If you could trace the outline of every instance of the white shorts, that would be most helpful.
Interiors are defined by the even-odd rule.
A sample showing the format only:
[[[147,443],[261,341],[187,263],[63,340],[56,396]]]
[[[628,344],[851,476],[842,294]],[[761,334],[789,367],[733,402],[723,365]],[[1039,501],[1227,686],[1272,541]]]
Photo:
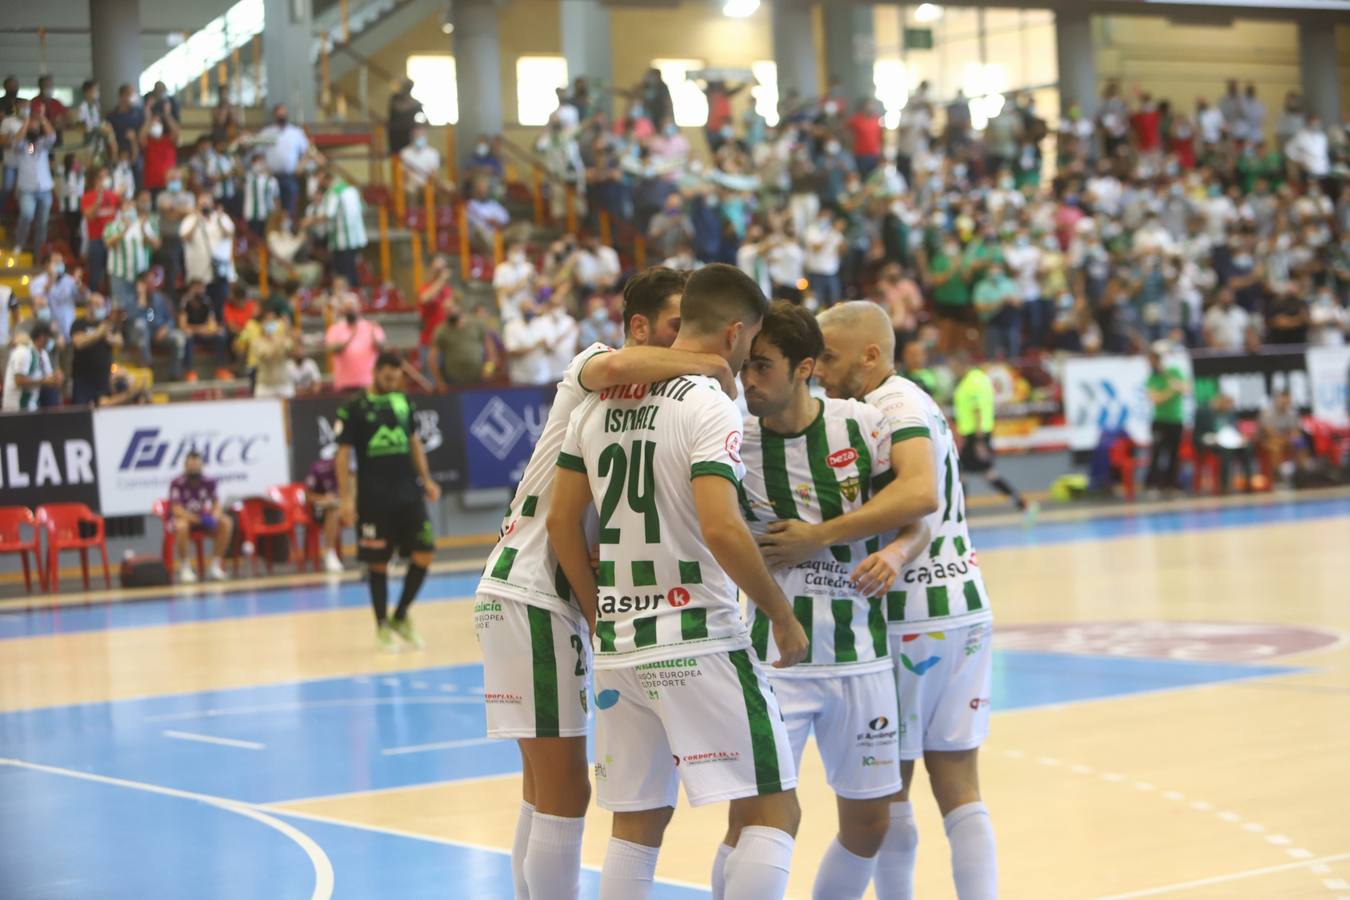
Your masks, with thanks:
[[[475,629],[484,660],[484,696],[487,719],[487,737],[501,739],[586,736],[587,732],[588,689],[591,654],[588,632],[581,619],[515,600],[481,593],[475,597],[474,617]]]
[[[907,635],[893,629],[890,633],[892,655],[896,662],[900,717],[900,756],[903,761],[922,759],[924,751],[966,751],[980,746],[988,736],[992,681],[992,623],[985,622],[949,630]]]
[[[595,774],[598,806],[613,811],[629,812],[676,806],[680,782],[692,806],[789,790],[796,786],[796,769],[778,703],[759,663],[748,650],[733,650],[595,672],[596,701]]]
[[[897,793],[902,787],[899,766],[899,718],[893,670],[887,669],[863,674],[818,677],[770,676],[786,725],[795,763],[799,766],[808,736],[813,730],[830,787],[838,796],[848,799],[872,799]]]

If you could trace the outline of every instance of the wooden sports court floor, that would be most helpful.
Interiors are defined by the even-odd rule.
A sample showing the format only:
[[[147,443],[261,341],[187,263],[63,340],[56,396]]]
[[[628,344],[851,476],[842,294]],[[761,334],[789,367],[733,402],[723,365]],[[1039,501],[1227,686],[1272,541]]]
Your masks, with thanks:
[[[484,739],[480,667],[472,627],[473,572],[439,571],[429,580],[419,612],[429,650],[392,656],[375,654],[363,585],[309,580],[186,591],[128,602],[114,592],[38,609],[13,600],[0,604],[0,898],[484,898],[509,898],[509,847],[520,788],[515,748]],[[1048,515],[1032,530],[1006,520],[977,519],[974,536],[998,616],[994,729],[982,760],[985,795],[997,829],[1003,896],[1014,898],[1350,898],[1350,548],[1350,493]],[[721,808],[683,809],[675,816],[658,871],[660,900],[706,896],[707,868],[721,833]],[[808,898],[815,864],[833,834],[834,805],[810,750],[800,789],[805,814],[794,863],[792,897]],[[940,818],[920,783],[920,898],[952,897]],[[588,821],[583,896],[594,897],[609,817],[596,810]]]

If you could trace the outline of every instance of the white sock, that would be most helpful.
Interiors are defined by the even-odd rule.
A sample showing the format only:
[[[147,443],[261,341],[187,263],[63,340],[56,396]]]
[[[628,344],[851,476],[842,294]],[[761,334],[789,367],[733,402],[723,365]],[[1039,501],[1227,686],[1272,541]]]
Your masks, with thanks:
[[[526,881],[524,867],[534,811],[533,804],[522,801],[514,835],[511,854],[511,864],[514,890],[516,900],[529,900],[530,895]]]
[[[764,826],[749,826],[742,829],[737,846],[729,856],[726,866],[725,900],[782,900],[786,893],[794,841],[793,837],[780,829]]]
[[[953,876],[959,900],[986,900],[997,897],[997,872],[995,839],[988,811],[982,801],[959,806],[944,817],[944,825],[950,846]]]
[[[723,842],[718,847],[713,864],[711,885],[712,893],[712,900],[723,900],[725,893],[725,868],[728,857],[735,849]]]
[[[856,855],[843,846],[837,835],[821,861],[813,887],[813,900],[861,900],[873,876],[876,860]]]
[[[611,837],[602,868],[599,900],[646,900],[650,897],[660,847],[650,847]]]
[[[548,815],[535,811],[533,815],[527,852],[524,863],[524,873],[528,888],[527,896],[533,900],[576,900],[579,894],[580,862],[581,845],[585,822],[584,818],[571,818]]]
[[[876,860],[875,873],[876,893],[881,900],[912,900],[914,892],[914,876],[919,838],[910,801],[891,802],[889,826]]]

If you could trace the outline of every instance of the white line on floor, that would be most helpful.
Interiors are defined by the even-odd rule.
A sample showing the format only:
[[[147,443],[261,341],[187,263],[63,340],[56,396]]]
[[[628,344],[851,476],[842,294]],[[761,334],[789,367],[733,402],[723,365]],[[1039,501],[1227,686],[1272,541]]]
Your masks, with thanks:
[[[163,736],[175,739],[198,742],[258,751],[266,749],[266,745],[258,742],[232,739],[172,730],[166,730],[162,732]]]
[[[387,756],[401,755],[484,745],[496,742],[497,739],[485,738],[466,739],[382,749],[381,754]]]
[[[1134,898],[1153,896],[1261,876],[1278,872],[1310,867],[1315,865],[1338,861],[1350,858],[1350,852],[1300,862],[1296,862],[1251,869],[1213,877],[1184,882],[1179,882],[1138,891],[1112,895],[1097,900],[1130,900]]]

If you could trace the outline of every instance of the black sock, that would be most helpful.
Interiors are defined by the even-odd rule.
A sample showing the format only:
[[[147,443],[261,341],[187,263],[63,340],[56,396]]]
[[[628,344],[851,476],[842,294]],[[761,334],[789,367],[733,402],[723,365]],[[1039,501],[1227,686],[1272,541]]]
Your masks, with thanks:
[[[427,568],[414,564],[410,564],[406,572],[399,602],[394,614],[394,619],[401,620],[405,618],[407,613],[422,585],[427,572]]]
[[[1001,476],[990,480],[990,484],[998,491],[1011,498],[1014,503],[1019,510],[1025,510],[1027,505],[1025,501],[1015,488]]]
[[[367,573],[372,605],[374,611],[377,625],[383,625],[387,620],[388,592],[388,580],[387,571],[376,571],[372,570]]]

